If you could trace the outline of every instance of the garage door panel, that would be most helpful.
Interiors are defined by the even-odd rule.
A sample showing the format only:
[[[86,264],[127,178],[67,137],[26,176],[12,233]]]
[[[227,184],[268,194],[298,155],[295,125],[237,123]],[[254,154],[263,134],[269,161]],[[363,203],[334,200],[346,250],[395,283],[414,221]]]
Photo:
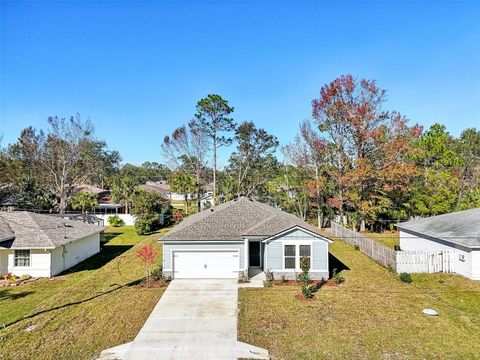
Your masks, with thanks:
[[[174,261],[173,265],[175,278],[237,278],[239,269],[239,255],[237,251],[174,251]]]

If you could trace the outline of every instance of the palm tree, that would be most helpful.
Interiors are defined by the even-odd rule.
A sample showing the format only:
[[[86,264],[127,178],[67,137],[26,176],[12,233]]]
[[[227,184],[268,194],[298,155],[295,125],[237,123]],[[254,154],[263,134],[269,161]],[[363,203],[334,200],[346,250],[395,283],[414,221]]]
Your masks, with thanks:
[[[71,198],[70,199],[70,203],[73,209],[81,209],[82,214],[86,214],[87,210],[91,209],[97,205],[97,199],[95,194],[88,192],[79,192],[76,194]]]
[[[123,177],[115,181],[113,185],[112,192],[113,201],[124,205],[125,209],[125,214],[129,214],[129,206],[131,202],[131,198],[133,194],[136,190],[136,184],[133,178],[127,177]]]
[[[173,179],[171,186],[171,191],[184,195],[185,210],[185,214],[188,214],[188,195],[195,192],[196,186],[196,180],[194,176],[186,173],[178,173]]]

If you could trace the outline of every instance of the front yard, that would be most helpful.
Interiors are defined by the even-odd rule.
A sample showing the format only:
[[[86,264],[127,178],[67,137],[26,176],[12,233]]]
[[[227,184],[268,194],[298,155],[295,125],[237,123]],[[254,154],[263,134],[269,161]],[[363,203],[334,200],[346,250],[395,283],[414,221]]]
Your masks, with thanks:
[[[0,288],[0,359],[70,359],[74,360],[91,359],[106,348],[130,341],[134,338],[163,292],[163,288],[147,288],[134,284],[145,275],[144,267],[136,255],[136,249],[139,243],[156,240],[160,233],[149,236],[137,236],[132,227],[107,229],[104,246],[100,253],[82,263],[70,273],[50,279],[43,279],[16,287]],[[14,324],[1,330],[3,324]],[[30,318],[21,319],[32,314],[37,314]],[[161,262],[161,248],[159,248],[159,258]]]
[[[445,359],[478,358],[480,347],[479,342],[467,340],[480,338],[480,284],[458,276],[438,274],[434,275],[414,275],[412,284],[401,283],[395,274],[390,272],[339,239],[331,247],[331,253],[350,269],[342,272],[347,281],[341,287],[324,287],[317,292],[315,302],[300,302],[294,299],[294,295],[300,292],[299,286],[283,286],[261,289],[241,289],[239,295],[239,340],[268,349],[273,359],[346,359],[350,358],[377,359]],[[438,318],[427,317],[420,312],[425,308],[433,308],[441,313]]]

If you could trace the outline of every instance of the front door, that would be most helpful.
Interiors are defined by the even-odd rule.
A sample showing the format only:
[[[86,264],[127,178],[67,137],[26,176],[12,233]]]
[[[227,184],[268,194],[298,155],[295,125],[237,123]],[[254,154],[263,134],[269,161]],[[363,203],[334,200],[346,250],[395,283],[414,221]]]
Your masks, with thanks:
[[[249,242],[249,266],[252,267],[258,267],[261,265],[260,262],[260,243],[259,241],[255,241],[253,242]]]

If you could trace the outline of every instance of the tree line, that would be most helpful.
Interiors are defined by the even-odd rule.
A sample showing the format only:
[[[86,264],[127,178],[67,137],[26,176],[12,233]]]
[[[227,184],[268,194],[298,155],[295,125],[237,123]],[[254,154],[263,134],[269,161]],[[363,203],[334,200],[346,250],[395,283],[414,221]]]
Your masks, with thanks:
[[[458,137],[452,136],[443,125],[435,124],[425,130],[417,124],[410,124],[407,118],[397,111],[385,109],[387,92],[374,81],[344,75],[321,87],[318,96],[311,101],[312,117],[300,123],[298,133],[288,144],[280,145],[276,136],[251,121],[235,122],[233,106],[219,95],[211,94],[198,101],[192,119],[165,136],[159,144],[165,163],[145,163],[139,166],[129,164],[121,165],[120,153],[108,148],[106,142],[96,139],[90,121],[82,121],[79,115],[66,119],[48,118],[49,129],[45,131],[27,128],[22,131],[17,142],[0,149],[0,196],[16,195],[25,207],[66,209],[69,205],[70,190],[74,184],[86,183],[100,185],[110,190],[114,199],[129,208],[138,185],[150,181],[167,180],[172,190],[183,195],[194,194],[197,199],[203,195],[207,184],[212,183],[215,203],[227,201],[237,196],[250,196],[279,207],[322,227],[334,216],[359,230],[382,228],[393,222],[419,216],[435,215],[480,206],[480,131],[474,128],[465,129]],[[218,149],[229,146],[233,147],[226,166],[218,170]]]

